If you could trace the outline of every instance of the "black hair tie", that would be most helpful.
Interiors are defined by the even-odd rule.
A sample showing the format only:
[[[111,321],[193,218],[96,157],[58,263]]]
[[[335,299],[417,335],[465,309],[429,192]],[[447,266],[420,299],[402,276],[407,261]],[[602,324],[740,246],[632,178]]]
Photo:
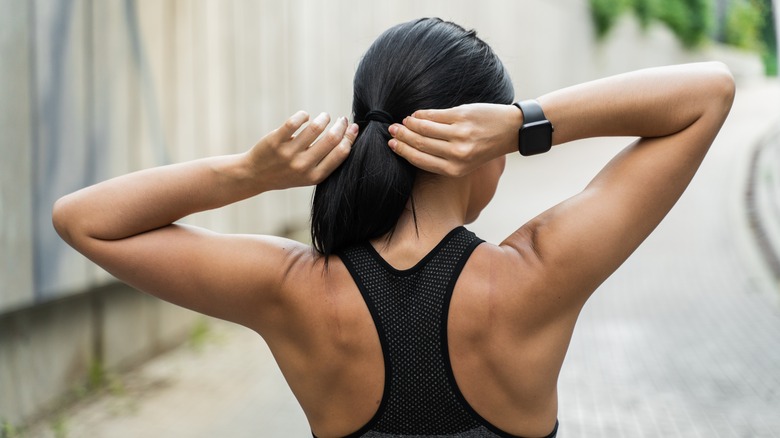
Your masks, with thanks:
[[[364,122],[376,121],[382,123],[391,124],[395,123],[393,116],[387,112],[380,110],[371,110],[366,114],[364,118]]]

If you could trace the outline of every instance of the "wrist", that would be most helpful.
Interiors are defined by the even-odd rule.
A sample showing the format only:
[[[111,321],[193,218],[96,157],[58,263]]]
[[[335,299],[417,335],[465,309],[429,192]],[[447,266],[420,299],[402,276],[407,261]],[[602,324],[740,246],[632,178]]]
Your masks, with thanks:
[[[509,155],[517,152],[519,139],[519,130],[523,124],[523,115],[521,110],[516,106],[512,104],[503,105],[504,116],[502,118],[505,122],[503,129],[506,137],[506,141],[502,142],[502,155]]]
[[[212,162],[210,167],[216,176],[220,186],[232,191],[241,197],[249,197],[257,195],[270,189],[264,185],[261,173],[248,152],[236,154],[218,157]]]

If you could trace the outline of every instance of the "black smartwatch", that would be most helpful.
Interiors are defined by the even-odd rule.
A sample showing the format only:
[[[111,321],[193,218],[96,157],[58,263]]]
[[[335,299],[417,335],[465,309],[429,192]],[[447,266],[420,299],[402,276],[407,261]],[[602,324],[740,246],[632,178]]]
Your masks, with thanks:
[[[547,120],[539,103],[535,100],[525,100],[520,102],[514,103],[523,113],[523,124],[519,130],[519,141],[518,148],[521,155],[526,156],[534,155],[546,152],[550,150],[552,146],[552,135],[554,128],[551,122]]]

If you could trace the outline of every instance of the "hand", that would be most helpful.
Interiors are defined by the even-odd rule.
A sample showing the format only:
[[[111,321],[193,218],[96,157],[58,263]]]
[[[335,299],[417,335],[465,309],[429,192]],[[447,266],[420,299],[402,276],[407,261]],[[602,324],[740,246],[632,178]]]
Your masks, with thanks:
[[[346,117],[339,118],[327,132],[323,133],[330,120],[328,114],[322,113],[297,135],[295,134],[310,117],[304,112],[300,111],[288,119],[283,125],[262,138],[247,154],[253,178],[268,190],[283,189],[317,184],[323,180],[347,158],[359,130],[356,124],[349,125]]]
[[[437,174],[457,177],[465,175],[489,161],[517,150],[518,130],[522,123],[522,112],[514,105],[507,105],[478,103],[464,105],[449,109],[439,110],[418,110],[399,124],[390,125],[389,131],[394,138],[388,142],[389,147],[418,168]]]

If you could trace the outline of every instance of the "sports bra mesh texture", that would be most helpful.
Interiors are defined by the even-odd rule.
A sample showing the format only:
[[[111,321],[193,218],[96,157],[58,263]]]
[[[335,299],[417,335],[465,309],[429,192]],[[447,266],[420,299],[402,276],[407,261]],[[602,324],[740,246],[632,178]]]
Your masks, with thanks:
[[[475,438],[514,437],[492,426],[473,411],[457,388],[449,361],[446,332],[449,304],[455,284],[469,256],[482,240],[462,226],[452,231],[424,258],[414,267],[406,270],[398,270],[389,265],[368,243],[347,249],[340,256],[359,288],[375,323],[382,347],[386,372],[383,398],[376,414],[365,426],[348,437],[386,438],[395,437],[440,437]]]

